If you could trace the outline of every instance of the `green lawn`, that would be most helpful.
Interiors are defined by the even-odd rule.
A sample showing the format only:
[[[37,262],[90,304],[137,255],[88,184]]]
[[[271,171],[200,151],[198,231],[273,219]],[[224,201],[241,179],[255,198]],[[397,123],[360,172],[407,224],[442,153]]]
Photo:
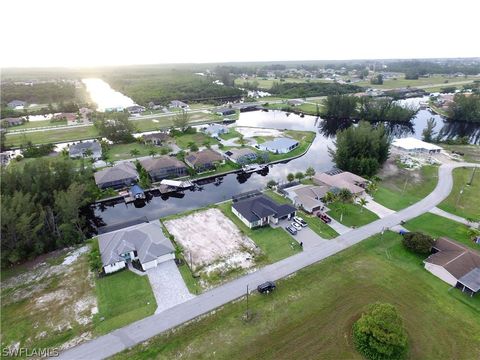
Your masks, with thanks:
[[[442,147],[446,150],[453,151],[457,151],[463,153],[464,153],[463,159],[468,162],[475,162],[480,163],[480,145],[453,145],[441,144],[441,148]]]
[[[30,129],[44,127],[60,126],[64,126],[67,125],[67,120],[57,121],[53,122],[50,120],[41,120],[39,121],[30,121],[26,122],[23,124],[18,126],[10,127],[8,130],[12,131],[17,130],[26,129]]]
[[[124,270],[96,280],[96,289],[99,313],[94,318],[96,334],[104,334],[150,315],[154,313],[157,306],[156,301],[147,276],[139,276],[128,270]],[[103,322],[100,318],[104,318]]]
[[[220,137],[221,138],[224,140],[228,140],[233,138],[237,138],[241,136],[241,134],[234,129],[230,129],[228,133],[224,134],[221,134]]]
[[[378,191],[375,192],[374,197],[375,201],[393,210],[400,210],[409,206],[419,201],[433,191],[437,183],[438,177],[438,167],[434,166],[424,166],[419,170],[411,171],[404,169],[398,168],[398,172],[383,178],[378,187]]]
[[[99,136],[97,129],[93,126],[83,126],[85,127],[80,127],[61,129],[38,131],[22,134],[8,134],[7,132],[6,142],[8,146],[18,146],[26,141],[30,141],[34,144],[41,144],[72,141],[95,138]]]
[[[206,135],[206,134],[199,132],[197,132],[193,134],[183,134],[176,136],[175,137],[175,141],[178,146],[183,149],[188,149],[188,144],[190,143],[194,143],[199,147],[204,146],[204,143],[207,142],[211,145],[212,145],[220,143],[215,139],[212,137]]]
[[[271,228],[270,226],[254,229],[250,229],[244,224],[241,221],[231,210],[231,201],[218,205],[218,207],[244,234],[250,238],[260,247],[264,254],[263,264],[272,263],[295,254],[296,253],[301,251],[301,248],[297,242],[282,228]]]
[[[343,215],[342,221],[340,221],[341,214],[340,210],[341,202],[337,201],[329,204],[326,206],[330,209],[327,214],[344,225],[350,227],[358,227],[369,223],[374,221],[378,219],[377,215],[367,209],[363,208],[359,205],[355,203],[345,203],[345,211]]]
[[[468,235],[468,227],[465,225],[437,215],[429,213],[424,214],[406,222],[405,227],[410,231],[421,231],[435,238],[440,237],[447,237],[467,245],[468,246],[475,249],[480,250],[480,245],[473,242]]]
[[[419,86],[426,87],[430,84],[432,88],[439,87],[446,87],[450,86],[449,83],[464,82],[471,82],[478,78],[471,76],[466,78],[462,77],[454,78],[450,78],[440,75],[435,75],[431,77],[427,78],[420,78],[416,80],[406,80],[403,75],[396,79],[388,79],[384,81],[383,85],[373,85],[368,81],[364,81],[355,83],[355,85],[362,86],[366,86],[374,88],[384,89],[397,88],[404,88],[408,86],[415,88]]]
[[[480,324],[478,320],[480,312],[480,297],[472,298],[466,296],[456,289],[449,290],[449,285],[424,270],[421,257],[406,251],[401,244],[399,235],[387,231],[382,237],[375,236],[338,254],[297,272],[295,276],[277,282],[277,291],[267,296],[255,294],[249,297],[250,321],[243,320],[246,307],[246,299],[227,304],[210,315],[158,336],[119,354],[114,358],[131,360],[156,358],[209,359],[362,359],[352,343],[351,334],[352,324],[369,304],[379,301],[392,303],[397,307],[402,317],[409,336],[410,351],[409,358],[430,360],[465,359],[478,359],[480,355]]]
[[[471,218],[476,221],[480,221],[480,169],[477,169],[473,178],[472,184],[467,186],[470,182],[474,173],[474,168],[458,168],[453,171],[454,184],[450,195],[438,207],[446,211],[468,219]]]
[[[159,147],[150,145],[146,145],[143,143],[133,142],[135,143],[123,144],[117,144],[111,145],[108,151],[109,156],[112,161],[125,159],[129,159],[134,157],[129,153],[134,149],[139,151],[138,157],[149,156],[151,150],[155,150],[157,152],[157,156],[161,154],[162,149],[168,150],[168,147]]]
[[[305,220],[310,228],[321,237],[325,239],[331,239],[337,237],[338,233],[333,229],[322,221],[317,217],[313,215],[308,214],[301,210],[297,210],[297,215]],[[278,203],[283,204],[292,204],[292,202],[288,199],[271,190],[267,190],[263,193],[268,196]]]

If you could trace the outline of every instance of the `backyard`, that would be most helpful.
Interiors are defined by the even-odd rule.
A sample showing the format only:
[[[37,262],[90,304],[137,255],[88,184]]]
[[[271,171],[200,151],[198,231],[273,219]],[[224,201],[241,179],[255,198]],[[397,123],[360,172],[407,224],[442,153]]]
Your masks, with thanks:
[[[294,358],[317,359],[363,359],[354,348],[351,337],[352,324],[369,304],[379,301],[395,304],[403,318],[409,336],[410,352],[409,357],[413,359],[472,359],[480,357],[480,349],[477,345],[480,340],[480,324],[477,320],[480,312],[480,298],[469,298],[456,289],[448,291],[450,286],[423,269],[422,258],[405,250],[397,234],[387,232],[382,236],[375,236],[319,263],[303,269],[287,279],[278,282],[276,291],[266,297],[258,294],[249,296],[250,321],[245,320],[246,300],[228,304],[212,314],[156,337],[142,344],[117,355],[116,359],[141,359],[162,358],[187,359],[210,358],[251,359],[290,359]]]
[[[440,237],[447,237],[462,243],[474,249],[480,250],[480,245],[473,242],[469,235],[469,228],[465,225],[449,219],[430,213],[426,213],[422,215],[406,222],[405,227],[410,231],[421,231],[435,238]]]
[[[219,143],[216,139],[205,134],[200,132],[196,132],[192,134],[188,133],[183,133],[175,136],[175,142],[180,148],[185,150],[189,148],[189,144],[193,143],[199,147],[204,146],[207,142],[211,145],[215,145]]]
[[[107,153],[111,161],[127,159],[138,157],[150,156],[152,151],[156,151],[156,155],[159,155],[170,152],[168,146],[162,147],[155,146],[151,145],[145,145],[144,143],[134,142],[135,143],[123,144],[115,144],[110,146]],[[131,153],[132,150],[137,150],[138,154],[134,156]]]

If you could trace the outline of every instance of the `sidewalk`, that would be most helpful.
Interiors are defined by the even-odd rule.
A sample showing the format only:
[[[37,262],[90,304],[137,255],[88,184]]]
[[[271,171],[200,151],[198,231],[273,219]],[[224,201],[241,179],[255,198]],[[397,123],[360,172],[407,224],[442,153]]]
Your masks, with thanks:
[[[471,227],[478,227],[480,223],[476,222],[470,222],[466,219],[462,217],[452,214],[438,208],[439,207],[433,207],[429,212],[436,215],[455,221]]]

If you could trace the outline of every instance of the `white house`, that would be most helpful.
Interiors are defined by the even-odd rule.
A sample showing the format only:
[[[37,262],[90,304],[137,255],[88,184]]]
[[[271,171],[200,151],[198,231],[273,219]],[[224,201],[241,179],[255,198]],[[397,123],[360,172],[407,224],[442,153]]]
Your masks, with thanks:
[[[296,148],[300,144],[296,140],[289,138],[284,137],[280,137],[273,140],[265,142],[257,145],[260,150],[269,151],[273,153],[280,154],[288,153]]]
[[[422,153],[437,153],[441,152],[442,148],[436,145],[422,141],[415,138],[409,137],[407,138],[401,138],[393,140],[392,146],[396,148],[407,152]]]
[[[126,267],[127,263],[138,260],[143,270],[147,270],[155,267],[161,263],[175,258],[174,254],[175,250],[170,240],[165,237],[160,222],[157,220],[152,222],[139,224],[115,231],[99,235],[98,238],[100,252],[104,270],[108,274],[122,269]]]

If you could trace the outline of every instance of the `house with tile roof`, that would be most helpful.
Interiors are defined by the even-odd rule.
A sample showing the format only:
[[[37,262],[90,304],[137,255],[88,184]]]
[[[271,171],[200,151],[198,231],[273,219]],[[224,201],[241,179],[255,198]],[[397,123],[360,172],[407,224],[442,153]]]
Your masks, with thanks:
[[[129,262],[138,261],[141,267],[145,271],[155,267],[159,264],[175,258],[175,249],[171,242],[164,234],[161,226],[159,220],[132,226],[119,230],[99,235],[98,240],[100,253],[104,271],[106,274],[115,272],[125,268]]]

